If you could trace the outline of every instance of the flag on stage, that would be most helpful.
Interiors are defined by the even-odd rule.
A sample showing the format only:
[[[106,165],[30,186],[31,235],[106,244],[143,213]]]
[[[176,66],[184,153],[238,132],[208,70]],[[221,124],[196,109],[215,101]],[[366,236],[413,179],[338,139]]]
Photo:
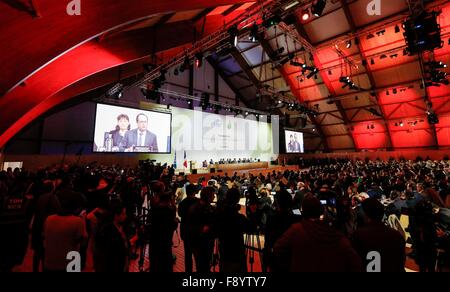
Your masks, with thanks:
[[[186,168],[188,167],[187,154],[185,150],[184,153],[184,165],[183,163],[185,169]]]
[[[176,150],[175,152],[174,161],[173,168],[176,169],[177,169],[177,161]]]

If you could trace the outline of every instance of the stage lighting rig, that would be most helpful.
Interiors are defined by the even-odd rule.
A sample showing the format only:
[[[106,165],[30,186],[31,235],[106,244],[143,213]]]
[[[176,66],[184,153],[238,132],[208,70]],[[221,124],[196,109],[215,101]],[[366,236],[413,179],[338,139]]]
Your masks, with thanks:
[[[113,97],[119,99],[122,97],[123,93],[124,85],[121,83],[117,83],[117,84],[112,87],[112,88],[107,91],[106,96],[109,97]]]
[[[440,12],[433,11],[431,12],[423,11],[419,16],[411,17],[403,23],[403,27],[405,31],[404,35],[408,48],[409,55],[414,55],[426,51],[432,51],[437,48],[441,48],[443,46],[443,42],[441,38],[441,28],[438,23],[437,18]]]

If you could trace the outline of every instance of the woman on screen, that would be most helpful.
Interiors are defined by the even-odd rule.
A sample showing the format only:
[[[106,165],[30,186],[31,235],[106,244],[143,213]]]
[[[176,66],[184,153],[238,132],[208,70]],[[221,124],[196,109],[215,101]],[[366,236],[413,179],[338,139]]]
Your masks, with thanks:
[[[130,123],[128,115],[124,114],[120,114],[117,118],[117,122],[116,129],[110,132],[112,136],[113,142],[113,147],[119,147],[119,146],[123,139],[125,135],[125,133],[131,129]]]

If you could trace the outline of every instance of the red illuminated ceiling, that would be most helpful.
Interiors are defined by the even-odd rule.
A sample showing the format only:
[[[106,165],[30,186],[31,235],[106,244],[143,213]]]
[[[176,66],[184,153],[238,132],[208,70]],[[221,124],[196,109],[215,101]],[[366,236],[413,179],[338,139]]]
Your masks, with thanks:
[[[226,16],[216,15],[207,18],[204,29],[205,36],[218,29],[228,17],[233,17],[255,1],[241,0],[197,0],[183,1],[169,0],[151,1],[135,0],[130,6],[130,1],[82,1],[82,16],[69,16],[66,12],[67,1],[49,0],[47,1],[10,1],[0,2],[0,48],[2,69],[0,73],[0,148],[19,131],[40,114],[60,102],[54,96],[66,99],[60,95],[67,87],[102,71],[138,60],[155,52],[163,51],[192,43],[195,37],[194,26],[200,32],[198,21],[216,7],[226,5],[236,5],[236,10]],[[40,17],[33,17],[31,9],[36,9]],[[32,2],[39,5],[32,8],[28,4]],[[154,47],[153,40],[158,40]]]

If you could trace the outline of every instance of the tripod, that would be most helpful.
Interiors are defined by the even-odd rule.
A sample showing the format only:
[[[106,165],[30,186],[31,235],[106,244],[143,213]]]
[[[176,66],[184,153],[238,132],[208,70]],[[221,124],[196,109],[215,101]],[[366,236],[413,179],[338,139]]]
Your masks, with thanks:
[[[246,259],[247,257],[250,264],[250,272],[254,272],[255,254],[256,253],[258,253],[259,259],[260,257],[261,266],[263,273],[265,270],[265,268],[263,260],[263,251],[260,239],[260,234],[258,230],[254,233],[245,235]]]

